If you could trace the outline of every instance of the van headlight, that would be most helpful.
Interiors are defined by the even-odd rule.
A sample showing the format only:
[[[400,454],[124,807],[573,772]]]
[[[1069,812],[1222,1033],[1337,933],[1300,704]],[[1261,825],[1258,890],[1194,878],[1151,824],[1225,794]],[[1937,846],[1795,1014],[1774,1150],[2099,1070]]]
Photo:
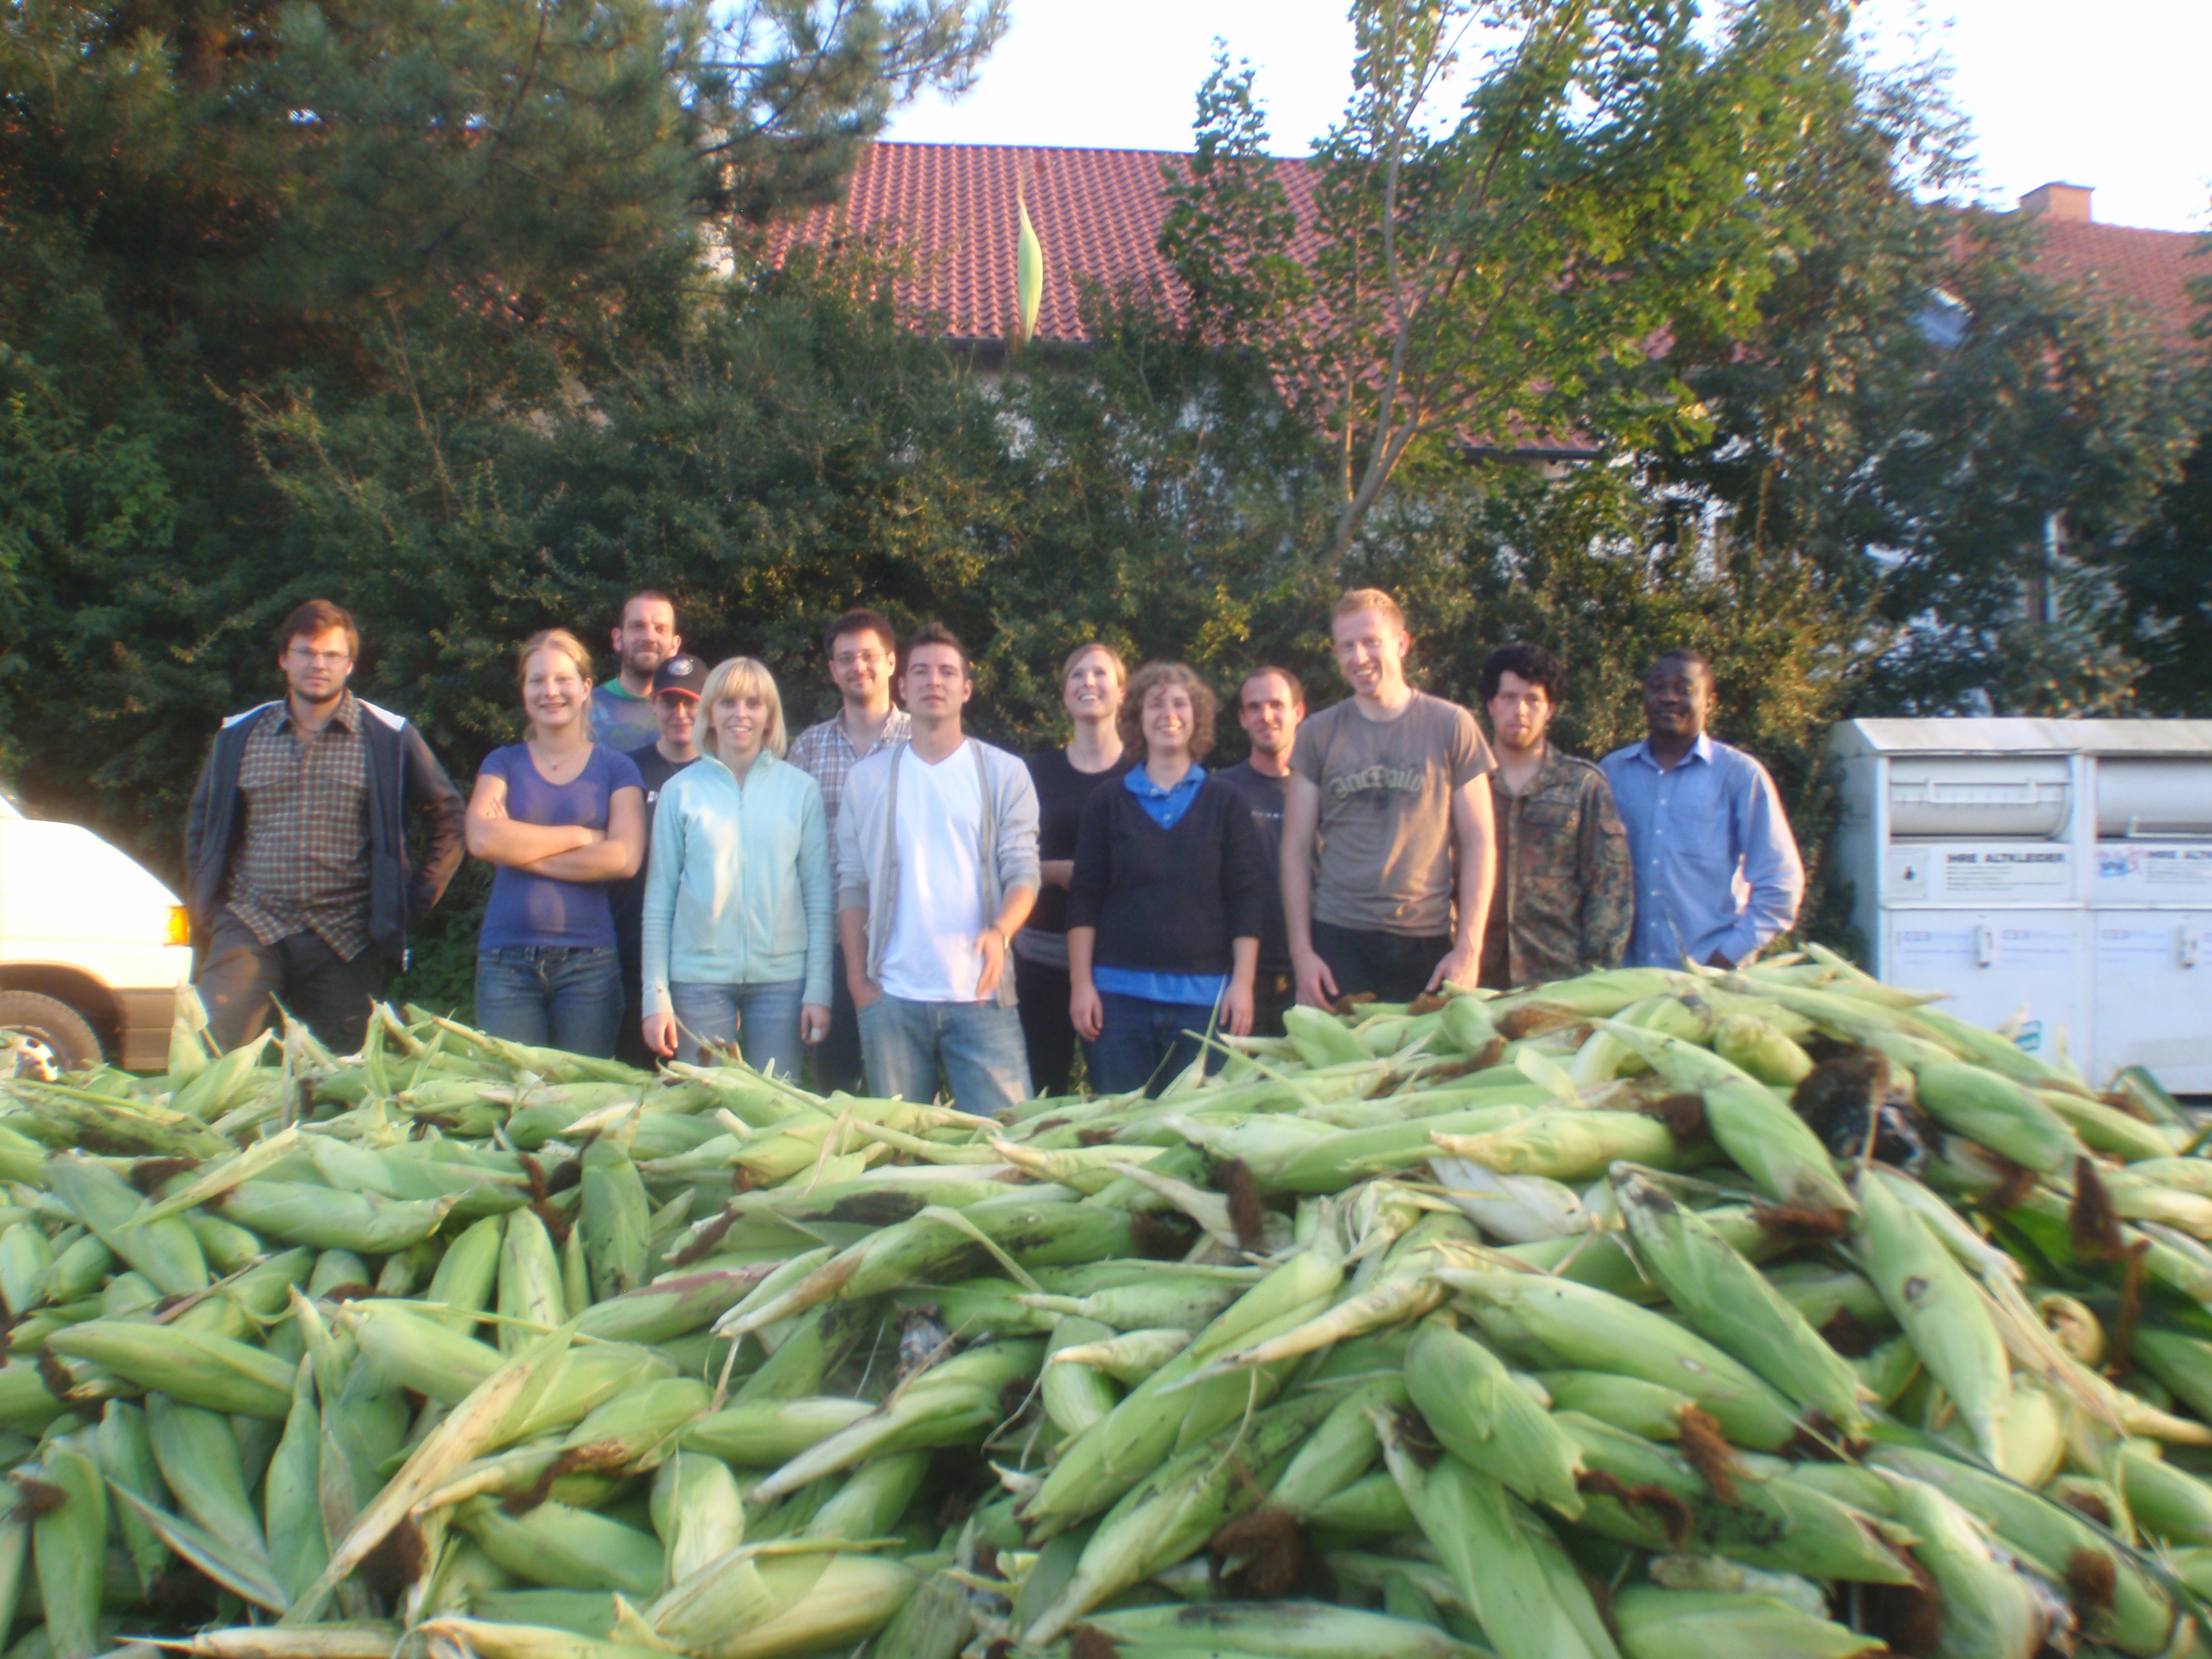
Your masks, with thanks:
[[[183,905],[173,905],[167,908],[165,936],[163,942],[165,945],[189,945],[191,942],[191,924],[188,908]]]

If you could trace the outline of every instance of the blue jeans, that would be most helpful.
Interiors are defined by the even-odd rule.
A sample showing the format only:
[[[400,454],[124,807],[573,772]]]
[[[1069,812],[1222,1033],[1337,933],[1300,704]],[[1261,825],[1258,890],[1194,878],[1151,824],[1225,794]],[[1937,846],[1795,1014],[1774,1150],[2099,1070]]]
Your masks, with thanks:
[[[777,1076],[790,1080],[798,1076],[803,1052],[799,1031],[804,980],[738,984],[672,981],[669,989],[673,1014],[679,1024],[678,1057],[710,1065],[720,1063],[720,1056],[702,1053],[702,1045],[715,1045],[726,1051],[734,1041],[748,1066],[764,1073],[772,1066]]]
[[[1223,1062],[1219,1050],[1207,1049],[1189,1032],[1206,1033],[1214,1018],[1212,1004],[1171,1004],[1101,990],[1102,1026],[1099,1038],[1084,1043],[1091,1085],[1095,1093],[1122,1093],[1142,1087],[1154,1096],[1204,1052],[1209,1073]]]
[[[988,1000],[975,1002],[921,1002],[884,995],[859,1011],[858,1018],[869,1088],[877,1096],[925,1103],[936,1098],[940,1066],[954,1105],[960,1110],[988,1116],[1030,1097],[1030,1085],[1025,1045],[1017,1011]]]
[[[501,1039],[599,1058],[612,1058],[624,1008],[618,954],[615,947],[502,947],[478,952],[476,981],[477,1020],[483,1030]]]

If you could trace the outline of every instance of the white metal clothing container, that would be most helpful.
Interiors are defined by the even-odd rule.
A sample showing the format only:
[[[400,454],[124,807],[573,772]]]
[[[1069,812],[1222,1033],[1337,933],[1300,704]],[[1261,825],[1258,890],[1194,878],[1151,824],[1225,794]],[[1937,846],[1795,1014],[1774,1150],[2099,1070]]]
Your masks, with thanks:
[[[1854,919],[1872,949],[1874,972],[1887,981],[1952,993],[1951,1009],[1975,1022],[1995,1025],[2025,1008],[2021,1045],[2050,1052],[2063,1037],[2075,1061],[2099,1085],[2128,1065],[2143,1065],[2176,1092],[2212,1091],[2212,720],[1861,720],[1838,726],[1830,742],[1843,772],[1843,817],[1834,842],[1838,875],[1854,884]]]

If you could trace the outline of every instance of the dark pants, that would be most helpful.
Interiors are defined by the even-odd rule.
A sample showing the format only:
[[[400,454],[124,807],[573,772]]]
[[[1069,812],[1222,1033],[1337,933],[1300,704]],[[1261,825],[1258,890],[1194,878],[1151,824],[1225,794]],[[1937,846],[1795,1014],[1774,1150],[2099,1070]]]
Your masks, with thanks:
[[[615,1049],[616,1059],[646,1070],[656,1069],[662,1057],[647,1049],[642,1034],[641,938],[639,918],[626,918],[618,914],[616,921],[617,955],[624,1004]]]
[[[1330,968],[1340,998],[1365,993],[1383,1002],[1409,1002],[1423,994],[1442,959],[1453,947],[1451,937],[1412,938],[1371,931],[1344,928],[1316,920],[1310,924],[1314,950]]]
[[[487,1034],[507,1041],[601,1059],[612,1057],[624,1007],[616,948],[527,946],[480,951],[477,960],[476,997],[477,1023]]]
[[[848,987],[845,957],[842,944],[833,945],[832,993],[830,1024],[823,1042],[812,1048],[809,1055],[814,1091],[824,1095],[838,1091],[857,1095],[864,1091],[865,1062],[855,1007]]]
[[[1279,971],[1262,969],[1255,975],[1255,1013],[1252,1036],[1281,1037],[1285,1033],[1283,1017],[1286,1010],[1297,1002],[1297,987],[1295,973],[1286,968]]]
[[[381,994],[386,973],[381,952],[370,945],[348,962],[316,935],[303,932],[264,946],[244,924],[226,911],[211,931],[207,956],[194,981],[209,1016],[210,1034],[226,1052],[258,1035],[270,1022],[274,997],[335,1054],[351,1054],[362,1047],[372,1000]]]
[[[1071,1018],[1072,983],[1069,970],[1028,960],[1016,953],[1013,963],[1018,1006],[1033,1089],[1039,1098],[1063,1096],[1069,1091],[1077,1040]]]
[[[1167,1003],[1102,991],[1102,1030],[1097,1040],[1085,1044],[1090,1082],[1097,1094],[1121,1094],[1141,1087],[1155,1096],[1205,1052],[1209,1073],[1218,1068],[1224,1057],[1218,1048],[1205,1048],[1200,1039],[1214,1018],[1213,1006]]]

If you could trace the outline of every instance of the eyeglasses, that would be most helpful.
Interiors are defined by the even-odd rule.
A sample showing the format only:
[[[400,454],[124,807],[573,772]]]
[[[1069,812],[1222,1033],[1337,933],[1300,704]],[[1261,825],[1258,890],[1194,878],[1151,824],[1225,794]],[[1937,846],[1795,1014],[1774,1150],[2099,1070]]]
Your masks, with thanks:
[[[292,659],[307,664],[338,665],[349,661],[351,658],[349,652],[320,652],[295,647],[288,653]]]
[[[873,651],[842,653],[832,659],[833,665],[840,668],[848,668],[856,666],[872,667],[878,666],[886,660],[884,653]]]

